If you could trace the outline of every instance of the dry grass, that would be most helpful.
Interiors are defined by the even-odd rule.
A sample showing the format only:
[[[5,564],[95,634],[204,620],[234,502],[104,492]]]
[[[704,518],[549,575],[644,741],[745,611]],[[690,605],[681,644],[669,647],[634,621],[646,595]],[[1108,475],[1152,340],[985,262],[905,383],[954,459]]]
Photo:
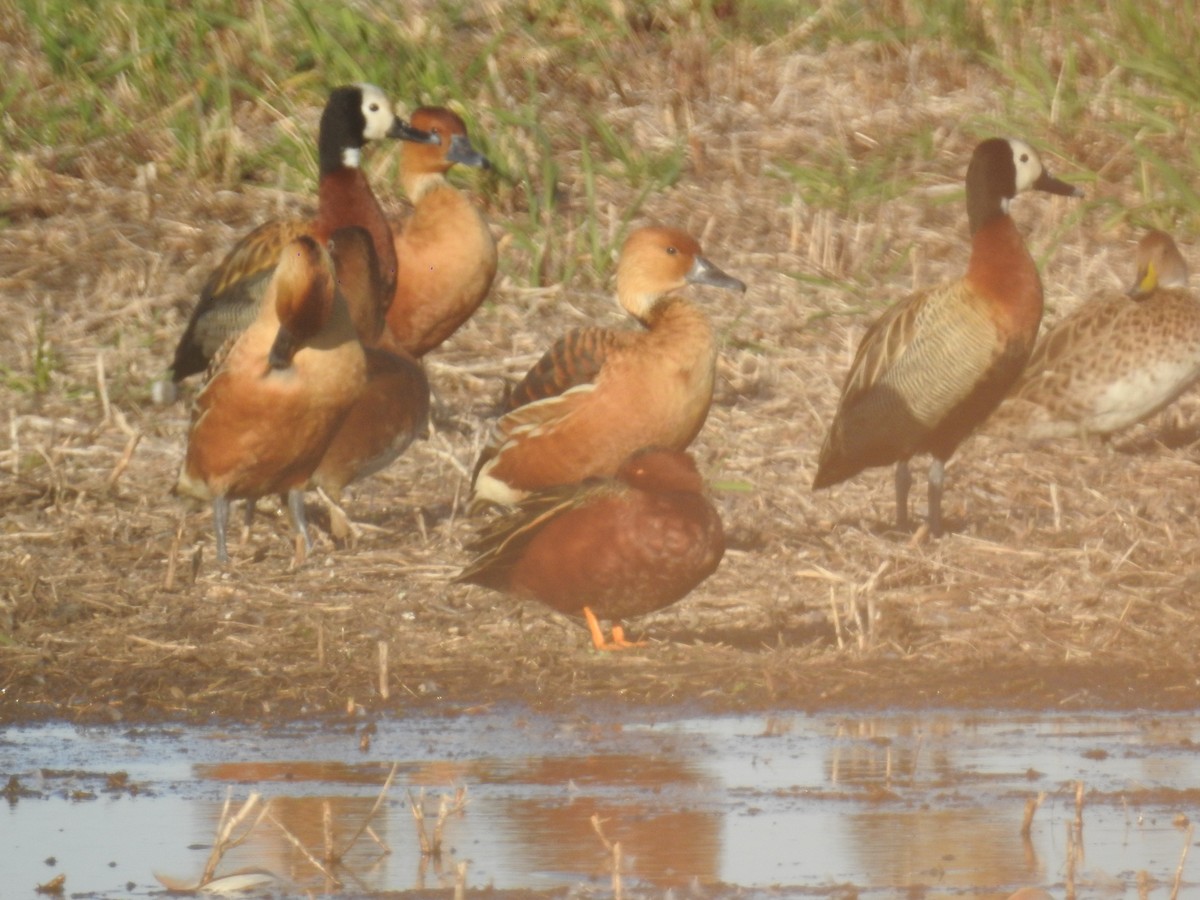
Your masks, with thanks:
[[[946,514],[954,535],[932,544],[884,532],[892,516],[890,472],[879,470],[817,495],[809,490],[817,448],[857,340],[874,314],[910,289],[960,272],[966,258],[960,178],[977,139],[1014,130],[1045,149],[1054,174],[1085,185],[1087,201],[1022,196],[1014,214],[1042,268],[1051,320],[1091,293],[1127,281],[1133,242],[1145,224],[1196,226],[1161,219],[1161,202],[1125,138],[1133,107],[1090,37],[1070,37],[1081,58],[1072,86],[1085,105],[1068,124],[1054,97],[1037,98],[973,56],[938,41],[810,43],[803,22],[774,42],[643,35],[600,49],[576,78],[564,77],[564,51],[552,43],[523,57],[502,45],[470,112],[508,172],[530,165],[531,130],[505,123],[505,113],[541,90],[558,183],[553,214],[532,222],[530,197],[517,181],[476,185],[501,241],[501,276],[487,306],[428,362],[437,404],[435,435],[351,495],[348,512],[371,527],[355,551],[322,544],[307,568],[290,573],[286,522],[263,517],[228,574],[213,568],[209,514],[168,496],[184,446],[187,406],[153,407],[148,386],[166,365],[205,274],[239,234],[266,217],[310,206],[309,195],[246,184],[234,192],[148,167],[110,147],[56,168],[51,153],[20,157],[0,178],[0,313],[7,325],[0,337],[0,721],[48,715],[79,717],[316,714],[347,709],[514,701],[553,705],[578,697],[734,707],[917,704],[1193,707],[1196,703],[1195,567],[1200,547],[1195,439],[1196,398],[1108,446],[1072,442],[1036,448],[985,435],[969,440],[949,468]],[[681,604],[637,623],[662,645],[617,659],[590,653],[583,630],[550,612],[447,581],[464,561],[466,480],[495,398],[562,329],[589,322],[620,325],[602,263],[632,219],[664,221],[697,233],[714,262],[751,284],[743,301],[697,290],[724,340],[716,405],[694,449],[716,492],[733,546],[718,573]],[[680,177],[652,192],[595,143],[585,159],[585,112],[608,125],[635,157],[681,149]],[[1057,57],[1065,36],[1036,29],[1020,52],[998,31],[999,53]],[[397,215],[390,149],[372,157],[378,193]],[[390,645],[387,700],[379,690],[379,641]],[[1171,140],[1157,149],[1186,169],[1188,142]],[[1176,233],[1190,257],[1193,234]]]

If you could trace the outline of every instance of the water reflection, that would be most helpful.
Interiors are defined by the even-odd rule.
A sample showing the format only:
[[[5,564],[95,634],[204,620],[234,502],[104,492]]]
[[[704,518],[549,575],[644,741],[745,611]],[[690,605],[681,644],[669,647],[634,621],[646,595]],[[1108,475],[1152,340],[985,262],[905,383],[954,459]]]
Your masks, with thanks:
[[[262,783],[263,787],[272,782],[302,782],[382,785],[390,767],[381,763],[355,764],[333,761],[245,761],[195,765],[195,774],[202,779],[252,785]]]
[[[561,806],[529,801],[510,800],[504,807],[513,862],[527,871],[557,873],[571,877],[605,878],[611,871],[611,858],[590,822],[598,816],[606,838],[622,847],[623,874],[648,884],[664,888],[693,882],[711,883],[719,879],[721,851],[721,816],[713,812],[665,809],[658,805],[623,802],[604,802],[584,797]]]
[[[651,885],[666,887],[695,881],[714,882],[719,872],[721,813],[716,809],[680,808],[697,806],[698,796],[708,792],[720,795],[721,781],[705,773],[704,768],[675,750],[650,756],[620,754],[536,759],[496,779],[495,784],[546,786],[552,789],[549,797],[510,796],[497,805],[515,864],[529,871],[579,873],[595,879],[610,874],[612,862],[604,841],[619,843],[623,851],[623,873]],[[602,837],[593,825],[593,818],[600,824]]]
[[[286,882],[298,887],[327,890],[334,887],[310,861],[310,857],[325,864],[325,821],[329,822],[329,846],[337,852],[347,845],[373,806],[373,799],[341,796],[275,796],[269,798],[270,816],[255,826],[245,844],[230,853],[218,872],[233,871],[243,866],[254,866],[266,869]],[[394,822],[384,817],[373,826],[384,847],[365,839],[356,843],[340,866],[333,867],[333,874],[343,883],[358,884],[369,889],[382,888],[378,876],[392,838],[390,832]],[[198,831],[215,835],[224,804],[204,803],[197,806],[196,826]]]
[[[469,811],[445,821],[446,856],[455,856],[469,848],[471,858],[481,855],[505,861],[493,874],[548,873],[567,879],[611,877],[612,856],[603,841],[618,842],[623,849],[622,875],[657,887],[716,880],[719,872],[721,817],[716,808],[708,811],[671,809],[672,802],[690,804],[687,791],[719,791],[721,786],[693,761],[670,755],[597,754],[585,756],[439,762],[404,766],[407,783],[415,788],[403,801],[424,805],[429,831],[436,820],[440,797],[472,784]],[[302,886],[313,880],[315,871],[288,833],[319,858],[325,843],[326,817],[332,822],[333,846],[339,846],[356,830],[375,800],[332,795],[274,797],[270,809],[282,828],[262,828],[230,862],[245,856]],[[194,768],[199,778],[256,786],[269,795],[274,785],[304,782],[383,785],[386,769],[381,765],[290,761],[201,764]],[[414,869],[408,865],[407,887],[424,888],[430,880],[444,884],[454,873],[443,868],[443,859],[426,858]],[[387,819],[402,853],[414,849],[416,825],[405,821],[399,794]],[[379,868],[378,850],[365,840],[343,866],[370,887],[372,879],[356,870],[364,860]],[[221,809],[210,803],[201,814],[215,828]]]
[[[924,886],[955,893],[994,887],[997,896],[1007,896],[1004,886],[1044,883],[1047,874],[1018,833],[1019,822],[999,817],[988,809],[900,809],[850,813],[845,819],[846,846],[851,847],[861,871],[868,874],[870,884],[881,888]]]
[[[53,767],[67,776],[42,776],[47,801],[11,802],[0,827],[18,841],[17,861],[62,858],[71,890],[126,897],[112,882],[81,880],[82,857],[99,832],[76,830],[94,808],[69,799],[80,783],[104,784],[104,771],[121,768],[145,788],[137,798],[105,797],[105,850],[129,884],[151,885],[146,871],[161,867],[183,877],[201,871],[227,792],[238,802],[254,790],[263,793],[282,828],[264,822],[223,863],[221,872],[249,864],[268,868],[307,891],[330,888],[295,844],[322,858],[327,842],[339,847],[362,825],[396,759],[399,774],[372,828],[391,853],[364,836],[336,874],[360,895],[391,890],[450,888],[462,862],[470,887],[554,889],[584,884],[607,892],[613,858],[591,822],[598,818],[605,840],[620,843],[625,884],[655,891],[701,883],[716,896],[783,885],[820,896],[852,887],[862,897],[1005,897],[1022,885],[1049,885],[1062,895],[1076,782],[1085,784],[1081,854],[1076,860],[1077,884],[1116,897],[1136,897],[1138,873],[1169,885],[1187,836],[1172,821],[1200,798],[1196,716],[1147,719],[971,716],[803,717],[656,720],[617,728],[573,728],[554,721],[500,714],[430,722],[381,722],[370,754],[360,753],[352,736],[305,731],[199,742],[189,733],[133,742],[114,731],[56,740],[53,728],[0,737],[0,775]],[[442,822],[442,858],[421,857],[409,801],[421,802],[432,830],[441,800],[465,788],[467,804]],[[1046,798],[1026,839],[1019,833],[1025,802],[1042,792]],[[177,848],[166,867],[159,849],[139,876],[127,873],[148,846]],[[168,799],[192,815],[146,814]],[[55,873],[30,868],[17,883],[34,884]],[[154,844],[138,828],[155,828]]]

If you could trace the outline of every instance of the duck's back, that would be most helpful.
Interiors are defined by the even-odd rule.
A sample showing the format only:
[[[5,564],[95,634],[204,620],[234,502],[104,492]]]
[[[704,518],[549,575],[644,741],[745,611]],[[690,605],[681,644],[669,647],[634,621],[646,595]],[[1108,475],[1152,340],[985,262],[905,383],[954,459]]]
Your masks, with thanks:
[[[820,458],[817,487],[834,484],[870,467],[888,465],[922,452],[950,451],[995,407],[1024,362],[1027,348],[1012,349],[998,332],[989,308],[960,281],[955,281],[917,295],[889,310],[865,335],[847,380],[841,404]]]
[[[658,610],[680,599],[715,570],[724,552],[723,530],[717,512],[700,493],[661,493],[627,490],[564,513],[549,523],[534,536],[511,570],[511,591],[535,599],[565,613],[579,615],[585,605],[601,618],[621,619]]]
[[[1109,434],[1142,421],[1172,401],[1200,376],[1200,303],[1184,288],[1158,288],[1144,298],[1134,299],[1119,293],[1089,300],[1051,329],[1039,343],[1003,411],[1003,430],[1022,433],[1033,439],[1061,438],[1082,433]]]

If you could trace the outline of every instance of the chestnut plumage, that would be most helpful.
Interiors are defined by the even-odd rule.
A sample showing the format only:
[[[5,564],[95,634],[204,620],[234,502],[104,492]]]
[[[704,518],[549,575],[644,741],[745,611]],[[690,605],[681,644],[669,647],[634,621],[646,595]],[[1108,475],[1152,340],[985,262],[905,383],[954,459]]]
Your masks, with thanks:
[[[724,553],[724,533],[718,512],[704,494],[703,482],[692,458],[683,452],[652,448],[635,452],[620,467],[615,477],[533,492],[514,510],[487,523],[470,549],[477,558],[457,579],[538,601],[566,614],[620,620],[658,610],[679,600],[715,571]],[[605,648],[594,629],[595,645]]]
[[[1009,201],[1022,191],[1034,189],[1062,195],[1078,195],[1080,191],[1048,175],[1034,149],[1021,140],[992,138],[977,145],[966,176],[966,202],[973,247],[965,277],[913,295],[890,307],[864,334],[844,384],[839,405],[820,452],[813,488],[835,485],[867,468],[896,464],[896,526],[908,528],[909,459],[924,452],[933,456],[929,477],[929,529],[934,536],[942,534],[941,502],[945,463],[961,443],[993,412],[1022,370],[1033,347],[1042,314],[1043,296],[1039,274],[1008,211]]]
[[[650,227],[635,230],[624,243],[618,263],[617,292],[620,305],[641,324],[641,330],[582,329],[558,340],[512,394],[524,402],[498,419],[494,435],[477,462],[473,486],[473,505],[513,505],[530,491],[594,477],[611,477],[632,452],[649,445],[682,451],[693,441],[706,419],[712,398],[717,349],[710,320],[700,309],[675,292],[689,284],[704,284],[741,293],[746,285],[723,272],[704,257],[697,240],[674,228]]]

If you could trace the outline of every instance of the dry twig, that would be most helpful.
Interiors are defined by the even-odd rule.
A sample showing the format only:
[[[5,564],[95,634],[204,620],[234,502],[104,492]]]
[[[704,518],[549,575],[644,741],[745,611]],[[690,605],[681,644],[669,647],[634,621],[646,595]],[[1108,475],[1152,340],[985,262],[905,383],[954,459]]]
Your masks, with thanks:
[[[233,837],[233,832],[251,813],[261,800],[261,795],[257,792],[252,792],[237,812],[228,816],[231,806],[231,800],[228,794],[222,809],[222,814],[218,823],[217,836],[212,850],[202,873],[198,886],[203,886],[212,880],[216,868],[222,858],[227,852],[243,843],[254,829],[269,812],[270,802],[263,805],[254,821],[237,837]]]
[[[1044,801],[1046,795],[1045,792],[1039,792],[1035,797],[1031,797],[1026,800],[1020,834],[1023,838],[1028,839],[1031,834],[1032,821],[1036,812]]]
[[[333,861],[340,862],[362,834],[366,830],[381,807],[398,770],[398,763],[394,763],[372,807],[364,818],[360,826],[340,850],[333,854]],[[375,840],[387,853],[392,852],[372,833]]]
[[[336,878],[331,871],[317,859],[289,829],[272,814],[268,813],[268,817],[272,824],[278,828],[288,842],[315,868],[320,872],[333,884],[338,887],[342,887],[342,882]]]
[[[610,857],[610,864],[612,887],[615,900],[623,900],[623,890],[621,872],[621,847],[620,842],[610,842],[604,833],[599,815],[593,814],[590,819],[590,824]]]
[[[1176,870],[1171,892],[1169,896],[1169,900],[1177,900],[1182,882],[1184,866],[1187,858],[1194,834],[1194,825],[1189,824],[1187,828],[1179,862]]]

